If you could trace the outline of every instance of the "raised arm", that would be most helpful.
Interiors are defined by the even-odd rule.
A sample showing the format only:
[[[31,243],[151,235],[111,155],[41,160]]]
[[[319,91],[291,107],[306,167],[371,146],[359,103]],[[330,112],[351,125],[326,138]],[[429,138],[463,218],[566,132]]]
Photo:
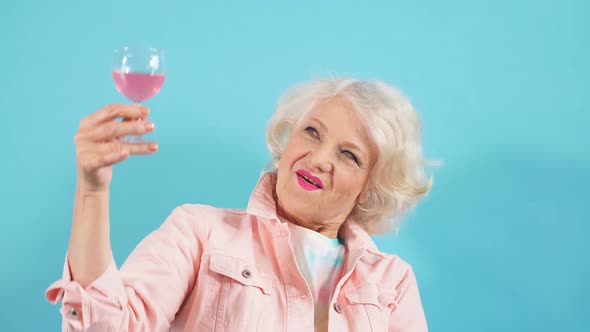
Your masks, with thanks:
[[[105,107],[83,119],[74,140],[76,147],[77,180],[71,234],[62,277],[48,288],[45,296],[53,303],[62,302],[63,331],[88,329],[93,330],[135,331],[144,330],[157,331],[166,330],[195,279],[195,269],[199,267],[202,244],[199,235],[197,218],[183,206],[174,210],[160,228],[150,234],[136,248],[119,271],[113,259],[110,242],[109,217],[109,190],[112,179],[112,165],[125,160],[129,155],[154,153],[157,149],[156,143],[129,143],[120,139],[127,135],[148,133],[154,128],[150,121],[137,122],[139,118],[146,119],[149,110],[135,106],[117,104]]]

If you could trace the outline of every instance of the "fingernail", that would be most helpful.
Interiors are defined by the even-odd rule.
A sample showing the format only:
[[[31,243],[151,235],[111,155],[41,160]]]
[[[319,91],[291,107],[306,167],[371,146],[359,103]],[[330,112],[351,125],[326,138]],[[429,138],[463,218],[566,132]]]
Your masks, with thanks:
[[[153,122],[149,122],[149,121],[145,123],[145,128],[150,131],[154,129],[155,127],[154,123]]]
[[[144,115],[148,115],[149,111],[150,110],[146,107],[142,106],[140,106],[140,111],[141,115],[146,116]]]
[[[158,149],[158,144],[156,143],[152,143],[148,145],[148,149],[153,152],[157,151]]]

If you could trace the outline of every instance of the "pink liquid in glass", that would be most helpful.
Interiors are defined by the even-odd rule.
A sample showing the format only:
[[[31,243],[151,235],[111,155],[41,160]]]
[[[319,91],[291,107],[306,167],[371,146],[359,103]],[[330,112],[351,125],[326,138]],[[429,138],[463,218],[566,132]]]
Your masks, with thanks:
[[[115,85],[118,91],[129,99],[137,103],[142,102],[154,96],[160,91],[165,79],[165,74],[130,73],[124,73],[119,71],[113,70],[112,75]]]

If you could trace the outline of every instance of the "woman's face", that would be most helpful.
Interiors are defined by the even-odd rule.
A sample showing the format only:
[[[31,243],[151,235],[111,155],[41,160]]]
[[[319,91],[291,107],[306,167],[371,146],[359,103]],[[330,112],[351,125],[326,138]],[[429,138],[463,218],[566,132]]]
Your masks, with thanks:
[[[337,231],[358,201],[363,201],[362,193],[367,181],[376,156],[367,131],[350,102],[344,97],[338,96],[327,101],[317,104],[305,117],[298,126],[292,129],[289,139],[279,163],[276,190],[279,214],[300,225],[318,231],[329,229]]]

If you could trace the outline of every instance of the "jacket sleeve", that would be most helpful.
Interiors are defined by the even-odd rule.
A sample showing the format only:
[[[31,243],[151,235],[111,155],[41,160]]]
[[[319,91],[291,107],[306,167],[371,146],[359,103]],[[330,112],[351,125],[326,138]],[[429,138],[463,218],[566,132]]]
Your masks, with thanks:
[[[143,239],[130,255],[119,271],[113,259],[107,269],[87,287],[83,287],[71,278],[68,261],[66,256],[62,278],[51,285],[46,291],[47,300],[54,303],[61,302],[62,331],[167,331],[181,304],[194,284],[203,250],[203,240],[208,232],[207,223],[195,222],[194,214],[189,213],[187,206],[183,205],[173,210],[162,225]]]
[[[408,267],[408,269],[396,288],[396,301],[397,305],[390,315],[388,330],[390,332],[427,332],[428,330],[427,323],[422,305],[416,278],[411,267]]]

